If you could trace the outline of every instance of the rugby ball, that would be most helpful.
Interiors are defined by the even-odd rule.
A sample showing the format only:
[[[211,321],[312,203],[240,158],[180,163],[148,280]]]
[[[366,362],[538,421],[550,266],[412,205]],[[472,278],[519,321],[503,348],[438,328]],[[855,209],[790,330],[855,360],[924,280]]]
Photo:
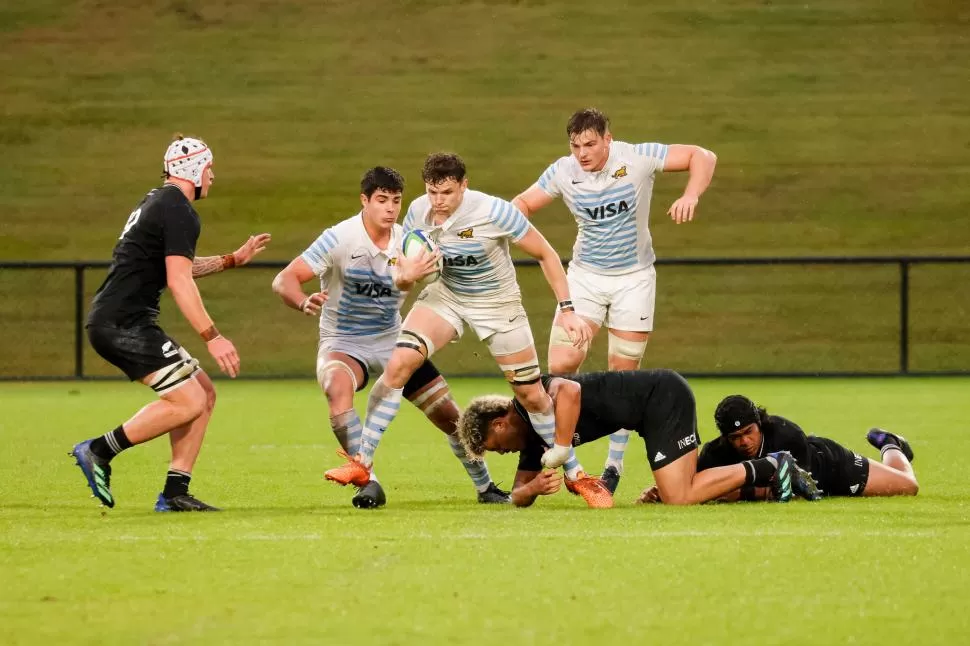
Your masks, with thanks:
[[[423,249],[430,253],[435,253],[438,249],[438,245],[421,231],[417,230],[413,230],[404,235],[402,242],[402,254],[406,257],[411,258],[419,255]],[[437,263],[437,270],[433,272],[424,278],[415,283],[419,285],[427,285],[436,281],[440,278],[443,265],[443,260],[440,256]]]

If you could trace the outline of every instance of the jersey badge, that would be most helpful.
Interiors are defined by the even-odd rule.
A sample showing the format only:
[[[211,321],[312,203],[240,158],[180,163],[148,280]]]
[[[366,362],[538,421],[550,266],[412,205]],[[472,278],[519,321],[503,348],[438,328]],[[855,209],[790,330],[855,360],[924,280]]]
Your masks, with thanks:
[[[612,174],[612,178],[617,179],[627,176],[627,169],[626,165],[622,166]]]
[[[457,237],[464,239],[471,239],[473,236],[473,227],[468,228],[457,232]]]

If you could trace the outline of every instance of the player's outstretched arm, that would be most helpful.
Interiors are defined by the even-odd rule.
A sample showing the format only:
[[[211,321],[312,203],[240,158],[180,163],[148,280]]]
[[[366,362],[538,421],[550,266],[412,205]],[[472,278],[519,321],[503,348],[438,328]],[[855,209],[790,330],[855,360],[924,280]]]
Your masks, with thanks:
[[[302,285],[314,279],[316,274],[301,256],[296,258],[273,279],[272,289],[288,307],[300,311],[309,316],[319,316],[322,306],[326,302],[328,295],[326,291],[313,293],[308,296],[304,293]]]
[[[261,233],[251,237],[238,249],[234,253],[217,256],[195,257],[192,262],[192,277],[197,278],[241,266],[250,262],[253,258],[264,250],[271,239],[271,235],[267,233]]]
[[[540,472],[518,470],[516,475],[512,491],[509,496],[516,507],[527,507],[532,505],[537,497],[543,495],[552,495],[559,491],[562,483],[562,477],[558,472],[551,470],[545,470]]]
[[[676,200],[668,210],[670,216],[677,224],[692,221],[699,198],[708,187],[712,179],[717,160],[716,155],[711,151],[696,145],[673,144],[669,146],[664,166],[664,172],[689,171],[689,179],[682,196]]]
[[[536,183],[517,196],[512,200],[512,204],[522,212],[526,217],[530,217],[537,211],[550,204],[554,199]]]
[[[234,378],[239,374],[240,360],[235,348],[231,342],[220,334],[206,310],[192,275],[192,260],[184,256],[172,255],[165,258],[167,277],[167,284],[177,305],[185,318],[206,343],[207,348],[223,372]]]
[[[547,281],[555,295],[560,305],[560,311],[557,317],[557,321],[565,330],[576,347],[583,347],[591,341],[592,333],[588,324],[575,314],[570,297],[567,279],[560,257],[550,244],[535,227],[530,225],[528,232],[515,244],[526,253],[538,260]]]

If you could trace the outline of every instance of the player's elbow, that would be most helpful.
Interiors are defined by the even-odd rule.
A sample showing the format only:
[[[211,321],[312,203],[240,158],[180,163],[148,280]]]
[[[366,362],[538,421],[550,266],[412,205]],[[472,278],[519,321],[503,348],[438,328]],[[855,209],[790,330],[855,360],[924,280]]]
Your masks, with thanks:
[[[285,280],[284,276],[285,270],[283,270],[276,275],[272,281],[271,286],[273,292],[279,295],[283,292]]]
[[[717,160],[717,155],[712,151],[708,149],[703,148],[699,148],[700,153],[702,157],[707,161],[712,169],[716,166]]]

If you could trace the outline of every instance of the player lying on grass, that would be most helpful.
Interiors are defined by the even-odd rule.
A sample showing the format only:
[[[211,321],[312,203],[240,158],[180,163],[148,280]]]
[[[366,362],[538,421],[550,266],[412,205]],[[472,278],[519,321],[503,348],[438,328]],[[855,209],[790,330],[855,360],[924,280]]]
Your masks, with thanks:
[[[556,429],[551,400],[539,383],[540,369],[528,317],[524,308],[509,248],[511,243],[538,260],[559,303],[562,325],[576,346],[588,343],[590,328],[573,311],[562,261],[545,238],[508,201],[469,189],[464,162],[456,154],[436,153],[427,157],[422,175],[426,193],[413,201],[404,220],[404,234],[415,231],[436,242],[444,261],[439,279],[424,288],[407,316],[383,375],[374,385],[358,452],[346,455],[346,463],[327,472],[325,477],[342,485],[367,483],[380,439],[397,415],[404,388],[419,368],[440,348],[461,337],[466,323],[489,350],[535,428],[551,443]],[[586,476],[568,446],[560,460],[571,483],[591,505],[612,503],[612,498],[599,479]],[[399,256],[395,278],[396,288],[406,290],[437,270],[437,258],[428,252],[414,257]]]
[[[775,452],[736,464],[697,472],[698,437],[695,400],[689,385],[677,372],[658,370],[590,373],[564,377],[543,376],[542,383],[553,399],[556,419],[556,447],[552,448],[535,431],[528,417],[515,400],[495,395],[479,397],[471,401],[459,420],[459,437],[470,455],[483,456],[486,451],[519,452],[519,462],[511,496],[515,506],[530,506],[538,496],[557,493],[561,481],[558,473],[542,469],[555,463],[561,443],[570,440],[576,446],[604,437],[621,428],[631,429],[644,439],[649,463],[662,498],[672,504],[696,504],[716,499],[743,486],[769,487],[779,502],[788,502],[794,493],[812,499],[814,485],[786,451]]]
[[[240,360],[234,345],[219,333],[204,306],[194,279],[248,263],[270,240],[269,233],[253,236],[235,252],[221,256],[197,257],[195,251],[202,224],[192,203],[207,196],[214,177],[212,152],[202,140],[179,137],[167,147],[163,163],[165,183],[149,192],[130,215],[115,245],[109,274],[95,295],[86,325],[88,337],[96,352],[131,378],[149,386],[159,396],[110,433],[78,443],[71,452],[96,498],[109,508],[116,504],[111,490],[112,460],[118,453],[168,433],[172,455],[164,486],[155,503],[155,511],[218,511],[188,493],[191,476],[216,400],[214,385],[197,361],[158,325],[160,297],[166,286],[186,319],[200,336],[221,370],[233,378],[239,374]]]
[[[360,419],[353,406],[354,393],[365,388],[371,374],[383,372],[394,349],[401,327],[400,308],[406,294],[395,286],[391,273],[400,255],[402,232],[398,221],[405,181],[395,169],[379,166],[366,171],[360,183],[361,212],[325,230],[312,245],[277,275],[272,288],[288,306],[310,316],[319,316],[319,340],[316,367],[317,379],[329,403],[331,427],[345,453],[352,455],[358,453],[363,430]],[[492,482],[485,463],[467,458],[455,432],[459,410],[444,379],[429,360],[425,360],[409,378],[403,389],[403,396],[423,412],[431,422],[445,433],[454,455],[459,459],[477,489],[478,501],[482,503],[508,503],[510,498]],[[379,507],[386,503],[386,496],[376,476],[372,472],[368,480],[351,500],[357,508]],[[322,291],[307,296],[301,286],[318,277]]]
[[[882,462],[876,462],[856,453],[825,437],[807,436],[797,424],[783,417],[769,414],[750,399],[741,395],[733,395],[723,399],[716,408],[714,417],[721,436],[705,444],[698,460],[698,470],[716,468],[763,456],[776,451],[789,451],[801,466],[810,471],[824,496],[881,496],[916,495],[919,487],[912,467],[913,451],[903,437],[878,428],[871,429],[866,436],[870,444],[881,451]],[[770,500],[771,491],[755,486],[745,486],[722,497],[726,501]],[[641,502],[658,502],[666,499],[653,487],[641,494]]]

